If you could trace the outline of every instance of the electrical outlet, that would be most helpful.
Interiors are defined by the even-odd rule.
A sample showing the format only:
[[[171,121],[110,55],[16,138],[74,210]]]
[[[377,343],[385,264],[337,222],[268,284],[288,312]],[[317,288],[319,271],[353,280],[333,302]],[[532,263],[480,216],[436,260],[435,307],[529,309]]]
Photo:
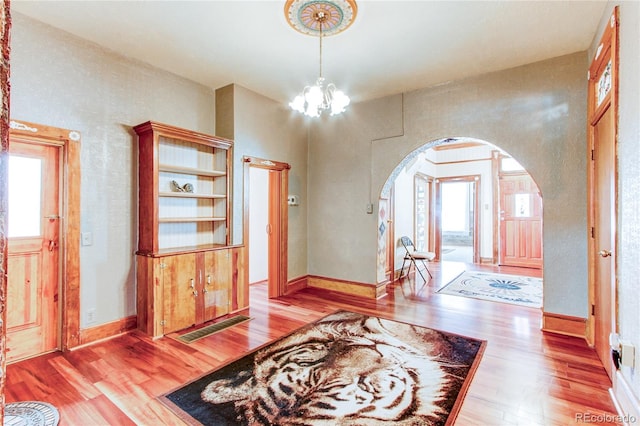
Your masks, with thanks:
[[[96,310],[94,309],[88,309],[86,313],[86,317],[88,325],[96,322]]]
[[[620,340],[621,354],[621,364],[632,368],[634,367],[635,359],[635,349],[633,345],[630,341]]]

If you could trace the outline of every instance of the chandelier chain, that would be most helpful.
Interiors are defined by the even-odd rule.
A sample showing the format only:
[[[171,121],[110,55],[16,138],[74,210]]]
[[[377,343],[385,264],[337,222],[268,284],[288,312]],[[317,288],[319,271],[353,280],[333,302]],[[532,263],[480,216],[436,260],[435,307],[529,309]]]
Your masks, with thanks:
[[[323,48],[323,42],[322,21],[320,21],[319,24],[319,73],[319,77],[322,78],[322,55],[323,51],[322,46]]]

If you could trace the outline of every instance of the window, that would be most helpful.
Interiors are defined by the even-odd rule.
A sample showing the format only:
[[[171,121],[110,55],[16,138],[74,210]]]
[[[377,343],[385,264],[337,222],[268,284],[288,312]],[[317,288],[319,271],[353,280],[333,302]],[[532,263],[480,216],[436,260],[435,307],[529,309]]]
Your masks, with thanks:
[[[8,178],[8,234],[8,238],[23,237],[32,237],[41,235],[41,208],[42,160],[38,158],[33,158],[9,155]]]

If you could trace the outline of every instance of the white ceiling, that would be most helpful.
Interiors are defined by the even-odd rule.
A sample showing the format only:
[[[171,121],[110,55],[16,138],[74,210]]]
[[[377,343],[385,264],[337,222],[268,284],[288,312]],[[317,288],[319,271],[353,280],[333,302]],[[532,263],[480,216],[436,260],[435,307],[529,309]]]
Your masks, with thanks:
[[[412,90],[491,71],[509,68],[588,49],[607,1],[384,1],[360,0],[354,24],[341,34],[325,38],[323,44],[323,73],[327,81],[334,83],[356,102]],[[307,84],[313,83],[318,76],[319,46],[317,38],[298,33],[287,24],[284,13],[284,1],[51,1],[12,0],[12,10],[59,28],[113,50],[214,88],[235,83],[279,101],[287,102]]]

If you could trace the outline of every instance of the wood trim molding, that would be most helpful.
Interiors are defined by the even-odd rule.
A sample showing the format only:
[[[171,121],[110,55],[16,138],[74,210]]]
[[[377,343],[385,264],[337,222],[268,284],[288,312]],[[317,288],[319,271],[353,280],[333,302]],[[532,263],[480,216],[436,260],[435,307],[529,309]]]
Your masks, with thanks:
[[[288,281],[287,286],[285,293],[287,295],[294,293],[308,287],[308,276],[302,276]]]
[[[65,243],[63,248],[61,298],[60,307],[62,320],[61,329],[61,350],[67,350],[80,344],[80,187],[81,183],[80,168],[80,157],[81,135],[78,131],[65,129],[22,121],[12,120],[10,124],[10,137],[26,142],[56,145],[62,148],[63,177],[62,202],[62,233]]]
[[[133,315],[121,319],[89,328],[83,329],[80,332],[79,347],[88,345],[103,340],[115,337],[124,333],[127,333],[137,328],[137,315]]]
[[[444,144],[433,147],[433,150],[438,151],[454,149],[458,149],[474,147],[483,146],[486,144],[479,142],[460,142],[458,143]]]
[[[273,222],[274,233],[278,238],[269,238],[269,252],[278,253],[278,256],[270,256],[268,268],[269,272],[269,297],[276,297],[286,294],[288,290],[287,276],[288,272],[288,205],[287,201],[288,189],[288,172],[291,166],[287,163],[254,157],[244,156],[242,160],[243,164],[243,202],[244,206],[243,215],[243,240],[245,256],[248,260],[244,269],[245,282],[249,282],[248,276],[250,259],[249,254],[250,239],[249,230],[249,210],[250,199],[249,195],[250,167],[257,167],[272,171],[269,178],[269,222]]]
[[[587,320],[583,318],[552,313],[543,312],[542,321],[542,331],[558,334],[582,338],[586,340],[586,324]]]
[[[350,281],[330,278],[310,275],[307,279],[308,282],[307,287],[320,289],[371,299],[376,299],[385,295],[386,293],[386,287],[389,282],[378,283],[377,285],[361,283]]]
[[[254,157],[248,156],[243,157],[243,162],[255,167],[258,167],[271,170],[288,170],[292,167],[287,163]]]
[[[490,158],[478,158],[476,159],[461,160],[449,161],[445,161],[439,162],[433,161],[429,159],[425,159],[426,162],[436,166],[445,165],[461,164],[479,162],[485,162],[493,160]]]
[[[499,220],[500,212],[499,176],[500,170],[500,163],[502,155],[499,150],[493,150],[491,163],[492,170],[491,174],[492,186],[492,204],[493,212],[492,216],[493,228],[492,242],[493,240],[492,261],[493,264],[499,264],[499,236],[500,224]]]

